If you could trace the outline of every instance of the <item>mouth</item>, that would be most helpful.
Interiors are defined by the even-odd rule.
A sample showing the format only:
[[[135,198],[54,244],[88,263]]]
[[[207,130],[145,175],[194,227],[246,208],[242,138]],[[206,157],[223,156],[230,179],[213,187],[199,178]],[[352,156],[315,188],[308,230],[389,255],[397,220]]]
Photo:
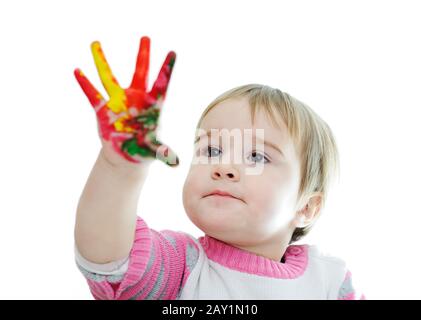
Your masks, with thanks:
[[[226,195],[212,194],[205,197],[211,197],[226,198],[236,199],[238,200],[237,198],[230,196]]]
[[[211,197],[211,198],[226,199],[233,199],[242,201],[243,200],[234,196],[228,192],[220,190],[215,190],[204,196],[204,198]]]

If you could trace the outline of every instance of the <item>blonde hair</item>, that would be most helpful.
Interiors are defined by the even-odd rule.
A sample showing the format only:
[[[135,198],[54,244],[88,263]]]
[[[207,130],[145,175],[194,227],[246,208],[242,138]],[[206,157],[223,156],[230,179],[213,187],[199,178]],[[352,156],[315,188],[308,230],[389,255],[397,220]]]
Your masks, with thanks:
[[[253,125],[257,111],[263,110],[271,121],[274,127],[280,128],[280,120],[284,122],[295,145],[301,161],[301,173],[298,197],[298,203],[303,206],[314,192],[320,192],[322,196],[320,211],[324,207],[328,190],[333,179],[339,171],[339,158],[337,146],[332,132],[327,123],[318,116],[310,107],[286,93],[274,88],[265,85],[255,84],[249,84],[234,88],[223,93],[210,103],[201,115],[196,128],[200,127],[202,120],[211,109],[221,102],[231,98],[248,97]],[[290,243],[296,242],[308,233],[314,224],[314,223],[304,228],[295,228]]]

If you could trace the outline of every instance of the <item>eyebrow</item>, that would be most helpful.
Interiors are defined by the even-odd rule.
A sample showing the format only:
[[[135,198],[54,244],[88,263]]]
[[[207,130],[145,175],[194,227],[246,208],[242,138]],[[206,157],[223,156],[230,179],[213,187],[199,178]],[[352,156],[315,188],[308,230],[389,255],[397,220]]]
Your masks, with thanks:
[[[281,149],[274,144],[272,142],[263,140],[260,138],[255,136],[255,134],[252,135],[252,136],[261,141],[263,141],[264,145],[266,145],[272,148],[277,151],[284,157],[286,157],[285,156]],[[194,143],[195,144],[205,135],[207,135],[209,138],[211,134],[210,130],[207,130],[206,134],[202,134],[196,137]]]

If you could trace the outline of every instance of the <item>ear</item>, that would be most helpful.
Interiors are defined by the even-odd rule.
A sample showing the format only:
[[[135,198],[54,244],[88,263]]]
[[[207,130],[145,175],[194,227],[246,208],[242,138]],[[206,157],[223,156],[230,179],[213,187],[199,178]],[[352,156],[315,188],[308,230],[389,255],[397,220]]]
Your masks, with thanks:
[[[317,219],[320,211],[323,197],[323,194],[320,192],[316,192],[311,195],[308,200],[305,206],[299,211],[297,211],[294,221],[294,226],[297,228],[303,228],[309,225]]]

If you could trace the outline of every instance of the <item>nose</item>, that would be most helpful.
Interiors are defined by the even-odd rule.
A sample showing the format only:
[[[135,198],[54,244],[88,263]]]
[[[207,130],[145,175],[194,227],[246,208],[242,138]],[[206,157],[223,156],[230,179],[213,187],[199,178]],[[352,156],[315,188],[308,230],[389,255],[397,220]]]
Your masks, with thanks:
[[[238,170],[231,166],[227,165],[217,165],[212,169],[212,173],[211,174],[212,178],[216,180],[223,179],[227,179],[234,182],[239,181],[239,175],[240,177]]]

